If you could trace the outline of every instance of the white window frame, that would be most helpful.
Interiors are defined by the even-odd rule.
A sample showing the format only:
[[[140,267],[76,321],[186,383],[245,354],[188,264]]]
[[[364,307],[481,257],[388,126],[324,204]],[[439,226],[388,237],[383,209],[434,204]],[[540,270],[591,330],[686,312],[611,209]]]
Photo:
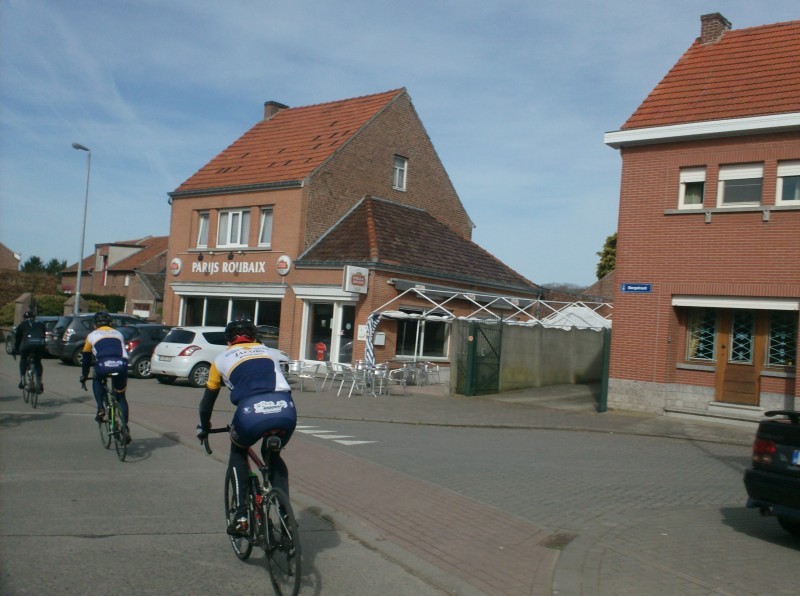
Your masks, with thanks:
[[[394,190],[405,191],[406,189],[408,166],[408,159],[399,155],[394,155],[392,187]]]
[[[264,247],[271,248],[271,238],[273,226],[273,207],[262,207],[260,211],[260,219],[258,243],[258,247]]]
[[[704,205],[705,193],[706,167],[697,167],[681,168],[680,172],[679,209],[694,210],[702,209]],[[704,186],[700,204],[688,204],[685,202],[686,198],[686,185],[692,183],[702,182]]]
[[[209,211],[198,212],[198,231],[196,248],[207,248],[208,244],[209,216]]]
[[[249,230],[250,208],[228,209],[219,211],[217,238],[217,247],[221,248],[240,247],[246,247],[248,242]]]
[[[758,178],[762,180],[761,190],[763,195],[763,164],[759,163],[749,163],[751,164],[728,165],[720,166],[718,181],[717,208],[730,208],[759,206],[761,203],[761,195],[758,200],[737,202],[733,203],[729,202],[725,203],[725,189],[727,181],[737,180],[754,179]]]
[[[777,168],[776,200],[775,201],[776,205],[800,206],[800,189],[795,194],[796,198],[788,200],[783,199],[783,183],[785,177],[791,177],[800,176],[800,160],[793,161],[779,162]]]

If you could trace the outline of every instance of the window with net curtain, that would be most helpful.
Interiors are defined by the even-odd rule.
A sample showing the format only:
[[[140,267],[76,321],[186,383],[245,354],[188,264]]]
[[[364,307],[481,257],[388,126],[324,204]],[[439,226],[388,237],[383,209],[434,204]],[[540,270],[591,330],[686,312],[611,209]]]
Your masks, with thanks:
[[[702,209],[703,205],[706,174],[706,167],[690,167],[680,169],[680,183],[679,208],[684,209]]]
[[[240,246],[246,246],[248,241],[249,233],[250,209],[245,209],[220,211],[219,216],[217,244],[218,247]]]

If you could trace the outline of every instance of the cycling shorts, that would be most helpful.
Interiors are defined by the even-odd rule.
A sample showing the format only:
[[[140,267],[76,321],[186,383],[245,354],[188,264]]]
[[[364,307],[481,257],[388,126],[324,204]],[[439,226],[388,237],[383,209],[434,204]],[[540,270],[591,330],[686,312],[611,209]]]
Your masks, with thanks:
[[[297,416],[295,405],[289,392],[274,392],[252,396],[244,399],[239,402],[231,424],[231,438],[234,443],[242,447],[250,447],[260,440],[265,432],[275,429],[282,431],[279,435],[283,445],[287,444],[296,426]]]

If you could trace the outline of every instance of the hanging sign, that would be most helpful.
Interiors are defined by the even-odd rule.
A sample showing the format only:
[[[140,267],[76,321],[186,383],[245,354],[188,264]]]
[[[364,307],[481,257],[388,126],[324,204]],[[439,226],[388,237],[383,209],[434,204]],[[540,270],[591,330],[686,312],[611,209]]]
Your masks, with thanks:
[[[278,258],[276,266],[279,275],[284,276],[290,272],[292,263],[290,256],[283,255]]]
[[[345,266],[344,271],[343,287],[344,291],[363,294],[367,294],[368,290],[368,281],[369,271],[367,268],[351,266]]]
[[[182,269],[182,262],[180,258],[176,257],[171,260],[170,266],[170,272],[175,276],[179,275]]]

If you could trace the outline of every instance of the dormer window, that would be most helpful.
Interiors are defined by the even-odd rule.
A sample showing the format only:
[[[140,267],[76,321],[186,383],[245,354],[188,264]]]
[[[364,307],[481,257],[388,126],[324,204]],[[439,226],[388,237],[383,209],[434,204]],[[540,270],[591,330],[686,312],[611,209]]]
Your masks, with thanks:
[[[406,191],[407,169],[408,159],[402,156],[394,155],[393,180],[392,188],[395,190]]]

